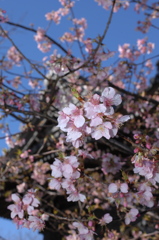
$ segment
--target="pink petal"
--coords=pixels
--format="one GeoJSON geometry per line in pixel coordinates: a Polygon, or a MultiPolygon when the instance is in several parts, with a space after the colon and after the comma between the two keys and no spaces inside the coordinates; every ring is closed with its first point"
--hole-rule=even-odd
{"type": "Polygon", "coordinates": [[[103,96],[107,98],[113,98],[115,94],[115,90],[111,87],[108,87],[107,89],[106,87],[102,93],[102,97],[103,96]]]}
{"type": "Polygon", "coordinates": [[[14,202],[19,202],[20,200],[19,196],[16,194],[12,194],[11,197],[14,202]]]}
{"type": "Polygon", "coordinates": [[[121,104],[122,100],[121,95],[120,94],[116,94],[113,100],[113,104],[116,106],[120,104],[121,104]]]}
{"type": "Polygon", "coordinates": [[[117,192],[118,188],[116,184],[115,183],[111,183],[108,188],[108,192],[110,193],[114,193],[117,192]]]}
{"type": "Polygon", "coordinates": [[[103,120],[99,117],[98,116],[96,117],[95,118],[91,120],[90,125],[91,127],[95,126],[94,127],[99,125],[102,124],[103,120]]]}
{"type": "Polygon", "coordinates": [[[78,128],[83,126],[85,122],[85,118],[81,115],[77,116],[74,118],[74,125],[78,128]]]}
{"type": "Polygon", "coordinates": [[[127,193],[128,191],[128,187],[127,183],[122,183],[120,187],[121,192],[123,193],[127,193]]]}

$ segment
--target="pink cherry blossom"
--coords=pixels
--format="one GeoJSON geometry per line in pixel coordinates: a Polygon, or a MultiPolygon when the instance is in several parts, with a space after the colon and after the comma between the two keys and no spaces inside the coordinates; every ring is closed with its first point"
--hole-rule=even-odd
{"type": "Polygon", "coordinates": [[[141,197],[140,202],[142,202],[142,204],[147,205],[143,202],[150,202],[152,199],[153,198],[152,189],[149,185],[149,184],[145,182],[146,183],[141,183],[138,188],[138,191],[140,191],[136,194],[140,195],[138,196],[142,195],[142,199],[141,197]]]}
{"type": "Polygon", "coordinates": [[[45,42],[39,43],[38,43],[37,47],[41,52],[46,53],[50,51],[52,46],[52,43],[50,42],[46,39],[45,42]]]}
{"type": "Polygon", "coordinates": [[[58,123],[58,128],[59,126],[61,130],[66,131],[68,131],[64,129],[66,128],[68,122],[69,122],[70,119],[68,115],[67,117],[67,113],[66,115],[62,110],[60,113],[59,111],[58,121],[59,125],[58,123]]]}
{"type": "Polygon", "coordinates": [[[119,106],[117,105],[121,104],[122,101],[121,96],[120,94],[116,94],[115,90],[111,87],[107,87],[109,88],[105,88],[103,92],[102,91],[101,100],[103,103],[107,108],[113,106],[111,105],[119,106]]]}
{"type": "Polygon", "coordinates": [[[25,159],[29,157],[29,155],[28,151],[24,151],[20,156],[21,158],[25,159]]]}
{"type": "Polygon", "coordinates": [[[127,225],[131,223],[129,222],[133,222],[136,221],[138,213],[139,213],[138,209],[134,208],[133,208],[126,214],[125,219],[125,224],[127,225]]]}
{"type": "Polygon", "coordinates": [[[16,186],[19,193],[23,193],[27,187],[27,184],[24,182],[16,186]]]}
{"type": "Polygon", "coordinates": [[[16,76],[18,77],[13,78],[12,82],[12,86],[16,88],[18,88],[21,83],[22,83],[21,80],[20,76],[16,76]]]}
{"type": "Polygon", "coordinates": [[[100,224],[103,225],[107,224],[111,222],[112,222],[113,219],[112,216],[108,213],[106,214],[101,218],[103,219],[100,219],[100,224]]]}
{"type": "Polygon", "coordinates": [[[5,140],[7,145],[11,148],[15,148],[13,147],[15,146],[13,141],[11,137],[7,134],[6,135],[5,140]]]}
{"type": "Polygon", "coordinates": [[[39,42],[43,41],[45,37],[45,33],[46,33],[44,29],[40,28],[38,28],[37,33],[38,34],[34,36],[35,41],[39,42]]]}
{"type": "Polygon", "coordinates": [[[74,24],[80,25],[83,26],[84,29],[88,28],[87,27],[87,22],[85,18],[78,19],[74,18],[73,20],[74,24]]]}
{"type": "Polygon", "coordinates": [[[61,19],[60,12],[61,11],[54,11],[50,12],[45,15],[47,21],[48,19],[48,21],[52,20],[57,24],[59,24],[61,19]]]}
{"type": "Polygon", "coordinates": [[[50,189],[54,189],[59,191],[61,188],[61,180],[53,178],[54,179],[51,179],[49,183],[49,187],[50,189]]]}
{"type": "Polygon", "coordinates": [[[96,114],[105,113],[106,109],[106,107],[102,104],[100,104],[100,96],[98,94],[94,94],[90,100],[90,101],[84,103],[85,116],[89,119],[92,119],[96,117],[98,115],[96,114]]]}
{"type": "Polygon", "coordinates": [[[115,183],[111,183],[110,185],[109,183],[108,192],[111,193],[116,193],[118,189],[117,185],[115,183]]]}
{"type": "Polygon", "coordinates": [[[30,95],[29,98],[31,108],[35,111],[38,111],[39,113],[40,109],[40,103],[38,97],[39,96],[34,95],[30,95]]]}
{"type": "Polygon", "coordinates": [[[82,129],[77,128],[73,123],[70,123],[69,125],[68,123],[67,134],[66,142],[72,142],[72,143],[82,137],[82,129]]]}
{"type": "Polygon", "coordinates": [[[79,201],[84,202],[86,198],[85,195],[82,194],[76,191],[71,193],[70,194],[67,198],[67,201],[74,201],[72,202],[79,201]]]}
{"type": "Polygon", "coordinates": [[[13,221],[16,225],[17,229],[18,229],[23,226],[24,226],[24,224],[26,220],[22,219],[19,219],[19,217],[14,217],[13,221]]]}
{"type": "Polygon", "coordinates": [[[94,239],[93,234],[95,233],[91,230],[90,230],[81,223],[77,222],[74,222],[72,225],[76,228],[78,228],[79,233],[78,237],[79,235],[80,240],[92,240],[94,239]]]}
{"type": "Polygon", "coordinates": [[[125,116],[119,117],[113,121],[113,125],[111,130],[110,131],[111,137],[115,137],[117,133],[119,128],[123,125],[123,123],[129,120],[130,118],[130,116],[126,115],[125,116]]]}
{"type": "Polygon", "coordinates": [[[22,61],[23,57],[18,51],[15,46],[12,46],[8,51],[7,55],[9,60],[11,60],[16,64],[18,64],[22,61]]]}
{"type": "Polygon", "coordinates": [[[128,184],[126,183],[121,183],[120,186],[120,191],[123,193],[127,193],[128,191],[128,184]]]}
{"type": "Polygon", "coordinates": [[[80,173],[76,171],[76,169],[79,165],[78,159],[74,156],[68,156],[70,157],[65,157],[65,160],[62,166],[63,176],[66,178],[78,178],[80,177],[80,173]]]}
{"type": "Polygon", "coordinates": [[[78,228],[79,234],[87,234],[88,232],[88,228],[86,227],[81,223],[77,222],[73,222],[73,224],[72,225],[77,228],[78,228]]]}
{"type": "Polygon", "coordinates": [[[70,102],[69,107],[64,108],[63,111],[66,115],[70,116],[70,119],[73,121],[74,125],[78,128],[83,126],[85,122],[85,118],[83,116],[83,111],[75,106],[75,105],[71,103],[70,102]]]}
{"type": "Polygon", "coordinates": [[[76,192],[76,187],[75,189],[74,181],[72,179],[66,178],[67,179],[63,179],[62,184],[61,184],[64,189],[66,189],[67,193],[69,194],[73,192],[76,192]]]}
{"type": "Polygon", "coordinates": [[[61,177],[62,177],[62,165],[61,161],[55,158],[55,159],[54,163],[50,166],[52,170],[52,171],[51,175],[56,178],[61,177]]]}
{"type": "Polygon", "coordinates": [[[34,229],[33,230],[33,231],[38,230],[43,230],[45,226],[44,221],[41,219],[35,216],[29,216],[28,221],[30,222],[29,227],[30,228],[34,229]]]}
{"type": "Polygon", "coordinates": [[[92,51],[92,47],[93,48],[91,39],[87,38],[86,40],[83,40],[83,42],[85,45],[85,51],[89,53],[93,52],[92,51]]]}
{"type": "Polygon", "coordinates": [[[15,216],[17,216],[22,219],[24,215],[24,210],[22,208],[22,202],[18,195],[16,194],[12,194],[11,199],[12,197],[12,199],[15,203],[16,204],[12,204],[7,207],[10,211],[11,209],[11,218],[13,218],[14,220],[15,216]]]}
{"type": "Polygon", "coordinates": [[[127,58],[132,60],[133,58],[133,54],[130,48],[130,44],[125,43],[123,46],[119,45],[118,50],[120,54],[119,55],[120,58],[127,58]]]}
{"type": "Polygon", "coordinates": [[[6,11],[1,9],[0,10],[0,19],[3,23],[4,22],[8,21],[7,17],[5,15],[6,11]]]}
{"type": "Polygon", "coordinates": [[[105,122],[102,124],[98,125],[98,126],[93,128],[92,131],[92,135],[91,133],[92,138],[96,138],[94,139],[98,140],[103,137],[107,138],[105,139],[110,139],[111,136],[109,130],[112,129],[112,124],[109,122],[105,122]]]}
{"type": "Polygon", "coordinates": [[[112,153],[108,153],[102,156],[102,169],[105,174],[111,173],[114,174],[118,172],[121,168],[123,164],[121,162],[120,158],[115,155],[111,154],[112,153]]]}
{"type": "Polygon", "coordinates": [[[122,124],[122,123],[126,121],[131,117],[128,116],[116,117],[112,114],[114,114],[114,110],[113,105],[116,106],[121,103],[121,96],[115,92],[114,88],[109,87],[104,89],[101,97],[97,94],[95,94],[86,101],[82,102],[83,106],[77,107],[73,104],[69,103],[69,107],[65,107],[59,114],[58,121],[58,125],[63,131],[67,132],[66,142],[71,142],[73,146],[77,148],[83,145],[86,137],[90,135],[97,140],[103,137],[109,139],[116,136],[118,129],[122,124]]]}
{"type": "Polygon", "coordinates": [[[118,190],[119,188],[122,193],[127,193],[128,191],[128,184],[126,183],[120,183],[122,184],[118,183],[120,184],[110,183],[112,184],[109,184],[108,188],[108,192],[111,193],[116,193],[118,190]]]}
{"type": "Polygon", "coordinates": [[[74,156],[68,156],[63,159],[63,161],[62,163],[59,159],[55,159],[54,163],[51,165],[52,171],[52,175],[54,178],[54,179],[52,179],[51,180],[49,184],[50,189],[61,190],[61,188],[65,189],[67,193],[69,195],[67,198],[68,201],[79,201],[83,202],[86,198],[84,195],[79,192],[76,188],[74,182],[75,184],[77,180],[80,176],[80,172],[77,169],[79,165],[78,159],[74,156]],[[55,179],[56,178],[58,178],[59,179],[55,179]]]}
{"type": "Polygon", "coordinates": [[[39,201],[35,196],[35,194],[36,190],[30,189],[29,191],[28,189],[27,195],[26,193],[22,200],[22,202],[26,205],[32,205],[34,207],[38,207],[40,203],[39,201]]]}
{"type": "Polygon", "coordinates": [[[63,42],[65,41],[68,42],[73,42],[75,40],[75,36],[72,34],[68,32],[63,33],[65,34],[59,39],[63,42]]]}
{"type": "Polygon", "coordinates": [[[112,5],[112,1],[110,0],[105,0],[107,1],[103,0],[96,0],[94,1],[98,2],[98,4],[102,6],[104,9],[108,10],[111,5],[112,5]]]}

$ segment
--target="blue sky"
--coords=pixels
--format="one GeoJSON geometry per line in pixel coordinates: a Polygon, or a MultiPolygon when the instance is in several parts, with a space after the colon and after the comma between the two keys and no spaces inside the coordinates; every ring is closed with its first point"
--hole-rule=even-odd
{"type": "Polygon", "coordinates": [[[17,230],[15,225],[12,221],[1,218],[0,219],[0,237],[2,237],[6,240],[14,240],[12,239],[19,240],[43,240],[43,235],[38,233],[39,232],[33,232],[32,230],[26,229],[19,229],[17,230]]]}
{"type": "MultiPolygon", "coordinates": [[[[34,28],[43,27],[41,28],[47,29],[49,25],[49,22],[45,20],[45,14],[53,10],[57,10],[60,6],[58,0],[53,1],[51,0],[43,1],[45,0],[37,0],[39,1],[31,0],[24,1],[18,0],[0,0],[1,8],[6,10],[10,21],[28,26],[34,23],[34,28]]],[[[126,42],[128,43],[135,44],[137,38],[142,38],[143,34],[139,32],[135,31],[137,21],[144,19],[141,11],[140,15],[135,13],[133,10],[134,4],[128,11],[122,9],[118,12],[114,14],[112,22],[105,40],[106,47],[108,47],[108,49],[117,51],[118,45],[126,42]]],[[[97,35],[102,34],[109,16],[109,11],[105,10],[94,1],[92,0],[76,0],[75,3],[74,13],[77,18],[86,17],[88,23],[88,27],[86,31],[86,36],[93,38],[97,37],[97,35]]],[[[40,60],[46,55],[42,53],[37,49],[37,45],[35,41],[33,41],[33,34],[26,31],[26,32],[19,29],[15,31],[12,29],[11,35],[17,45],[26,53],[28,57],[40,60]]],[[[69,30],[70,24],[70,20],[67,21],[68,17],[67,16],[62,19],[61,24],[57,25],[52,23],[48,30],[48,34],[55,39],[58,40],[64,32],[69,30]]],[[[153,29],[148,33],[149,37],[149,41],[156,42],[156,34],[158,33],[156,29],[153,29]]],[[[77,48],[74,53],[78,54],[77,48]]],[[[159,45],[156,45],[157,49],[159,50],[159,45]]],[[[156,25],[159,20],[155,20],[156,25]]]]}
{"type": "MultiPolygon", "coordinates": [[[[26,26],[31,26],[33,23],[36,30],[39,27],[47,29],[49,25],[49,22],[45,20],[45,14],[53,10],[57,10],[60,6],[58,0],[29,0],[25,1],[19,0],[0,0],[0,8],[6,10],[8,16],[10,21],[16,23],[22,24],[26,26]]],[[[112,51],[117,51],[119,45],[121,45],[125,43],[136,44],[136,40],[145,37],[142,33],[135,31],[137,24],[137,20],[143,20],[144,18],[143,14],[136,14],[133,10],[132,6],[128,11],[122,10],[114,14],[108,33],[104,42],[107,48],[112,51]]],[[[86,17],[88,23],[88,27],[86,31],[86,36],[89,37],[94,38],[98,35],[102,35],[104,28],[109,16],[109,11],[105,11],[102,7],[97,5],[97,3],[92,0],[75,0],[75,7],[74,11],[76,18],[86,17]]],[[[10,30],[10,35],[15,42],[24,54],[29,58],[41,62],[43,57],[47,54],[42,53],[37,49],[37,45],[33,38],[33,34],[29,32],[19,29],[11,28],[5,24],[1,25],[6,29],[10,30]]],[[[69,31],[69,27],[71,26],[70,22],[65,16],[62,20],[60,25],[56,25],[52,23],[47,32],[51,37],[58,41],[61,41],[59,39],[65,31],[69,31]]],[[[147,35],[150,42],[154,42],[156,46],[155,47],[155,55],[159,53],[158,30],[152,28],[147,35]]],[[[0,235],[4,236],[7,240],[11,240],[11,229],[14,227],[5,223],[1,219],[0,224],[1,228],[0,231],[0,235]],[[7,235],[8,232],[10,235],[7,235]],[[5,227],[7,224],[7,228],[5,227]]],[[[10,119],[11,131],[12,133],[16,132],[18,128],[18,124],[14,121],[10,119]]],[[[0,56],[7,50],[8,45],[6,42],[6,46],[2,45],[0,47],[0,56]]],[[[79,50],[74,47],[74,55],[80,56],[79,50]]],[[[4,140],[1,140],[1,147],[0,152],[5,146],[4,140]]],[[[18,230],[14,230],[14,234],[23,234],[18,230]]],[[[154,20],[154,24],[159,25],[159,20],[154,20]]],[[[16,72],[20,72],[21,70],[17,68],[16,72]]],[[[54,48],[54,46],[49,53],[50,55],[54,48]]],[[[25,240],[29,240],[29,237],[25,237],[25,240]]],[[[40,237],[35,240],[41,240],[40,237]]],[[[1,132],[0,136],[3,134],[1,132]]]]}
{"type": "MultiPolygon", "coordinates": [[[[45,20],[45,14],[54,10],[56,10],[61,6],[58,0],[37,0],[39,1],[31,0],[24,1],[20,0],[0,0],[0,7],[6,11],[10,21],[15,23],[19,23],[29,27],[33,25],[36,30],[39,27],[46,29],[48,29],[47,34],[59,42],[61,37],[65,31],[69,31],[72,22],[68,20],[68,16],[62,18],[61,24],[57,25],[53,23],[49,26],[49,22],[45,20]]],[[[122,9],[113,15],[113,18],[106,37],[104,41],[106,48],[112,51],[117,51],[119,45],[123,45],[125,43],[136,44],[136,40],[144,37],[143,34],[135,30],[138,20],[145,20],[142,12],[139,14],[135,13],[133,9],[135,5],[134,4],[127,10],[122,9]]],[[[105,10],[93,0],[75,0],[75,4],[74,13],[76,18],[86,17],[88,23],[88,27],[86,30],[86,37],[96,38],[98,35],[102,35],[104,29],[108,19],[110,12],[105,10]]],[[[51,50],[48,54],[42,53],[37,49],[37,44],[34,40],[34,33],[11,27],[6,24],[1,25],[10,32],[10,36],[19,48],[27,57],[41,63],[44,56],[49,56],[57,46],[53,46],[51,50]]],[[[153,27],[147,35],[149,42],[155,42],[155,53],[156,55],[159,51],[158,30],[153,27]]],[[[10,119],[11,133],[13,134],[19,130],[17,122],[13,119],[10,119]]],[[[7,42],[0,46],[0,55],[6,53],[7,49],[11,44],[7,42]]],[[[80,57],[80,53],[76,45],[73,45],[73,55],[80,57]]],[[[111,61],[113,63],[117,59],[111,58],[104,64],[109,65],[111,61]]],[[[22,73],[22,68],[16,67],[15,73],[22,73]]],[[[1,144],[2,148],[7,147],[2,139],[1,144]]],[[[154,20],[154,24],[159,25],[159,19],[154,20]]],[[[4,135],[1,131],[0,136],[4,135]]],[[[66,47],[65,42],[63,47],[66,47]]]]}

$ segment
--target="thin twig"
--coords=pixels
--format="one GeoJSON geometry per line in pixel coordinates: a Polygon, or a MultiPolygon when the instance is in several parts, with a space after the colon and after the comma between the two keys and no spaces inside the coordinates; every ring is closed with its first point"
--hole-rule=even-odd
{"type": "Polygon", "coordinates": [[[39,70],[36,66],[35,64],[31,63],[31,62],[21,51],[16,45],[14,42],[9,36],[3,29],[0,25],[0,29],[12,44],[21,55],[30,65],[33,69],[45,79],[49,80],[51,79],[49,79],[40,71],[39,70]]]}
{"type": "Polygon", "coordinates": [[[157,101],[151,98],[144,97],[138,94],[132,93],[117,86],[111,82],[106,79],[106,80],[108,83],[108,85],[127,95],[129,95],[135,97],[136,99],[140,99],[145,101],[150,102],[154,104],[159,105],[159,101],[157,101]]]}
{"type": "MultiPolygon", "coordinates": [[[[28,31],[30,31],[36,33],[37,33],[37,30],[32,28],[27,27],[17,23],[13,23],[13,22],[8,21],[4,23],[6,23],[6,24],[14,26],[20,28],[24,29],[28,31]]],[[[46,37],[48,39],[54,44],[58,47],[64,52],[68,55],[68,51],[56,41],[50,37],[46,34],[43,36],[46,37]]],[[[73,55],[69,55],[73,58],[75,57],[73,55]]]]}

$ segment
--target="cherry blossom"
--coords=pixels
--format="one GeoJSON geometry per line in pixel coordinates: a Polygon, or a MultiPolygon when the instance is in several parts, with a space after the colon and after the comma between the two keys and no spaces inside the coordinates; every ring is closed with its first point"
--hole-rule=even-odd
{"type": "Polygon", "coordinates": [[[80,177],[80,172],[77,170],[79,165],[78,159],[74,156],[67,156],[69,157],[65,157],[62,163],[59,159],[55,159],[54,163],[50,166],[52,170],[52,176],[55,178],[51,179],[51,180],[49,184],[50,189],[55,189],[60,192],[61,188],[66,189],[67,194],[69,194],[69,196],[67,198],[68,201],[74,201],[72,202],[79,201],[84,202],[86,198],[84,194],[81,194],[75,186],[74,184],[80,177]]]}
{"type": "Polygon", "coordinates": [[[6,11],[2,9],[0,9],[0,19],[3,23],[4,22],[8,20],[6,16],[5,15],[6,11]]]}
{"type": "Polygon", "coordinates": [[[131,223],[129,222],[133,222],[136,221],[138,213],[139,213],[138,209],[133,208],[126,214],[125,219],[125,224],[127,225],[131,223]]]}
{"type": "Polygon", "coordinates": [[[118,184],[112,183],[110,185],[109,183],[108,192],[112,193],[116,193],[118,190],[118,188],[120,188],[120,191],[123,193],[127,193],[128,191],[128,187],[127,183],[123,183],[119,184],[119,185],[118,187],[118,184]]]}
{"type": "Polygon", "coordinates": [[[17,216],[22,219],[24,215],[24,210],[22,208],[22,203],[20,199],[17,194],[12,194],[12,197],[11,195],[13,202],[14,200],[15,204],[12,204],[8,206],[8,209],[11,210],[11,218],[15,218],[15,216],[17,216]]]}
{"type": "Polygon", "coordinates": [[[76,192],[73,192],[67,191],[68,194],[70,194],[67,198],[68,201],[73,201],[74,202],[79,201],[84,202],[86,198],[85,195],[82,194],[75,191],[76,192]]]}
{"type": "Polygon", "coordinates": [[[50,180],[49,185],[50,190],[51,189],[60,190],[61,188],[61,180],[60,179],[56,179],[54,178],[50,180]]]}
{"type": "Polygon", "coordinates": [[[68,142],[72,142],[73,146],[78,147],[82,145],[84,137],[91,134],[92,138],[98,140],[103,137],[109,139],[117,134],[118,129],[123,122],[129,120],[130,116],[124,116],[114,119],[114,110],[113,105],[116,106],[120,104],[122,100],[120,95],[115,93],[114,89],[110,87],[104,89],[102,93],[101,97],[97,94],[93,95],[89,100],[83,103],[84,111],[82,107],[80,108],[76,107],[74,104],[70,104],[69,107],[65,107],[62,111],[59,112],[58,123],[58,127],[60,127],[63,131],[67,132],[67,136],[66,141],[68,142]],[[112,116],[109,121],[105,120],[107,116],[112,116]]]}
{"type": "Polygon", "coordinates": [[[129,49],[130,45],[131,44],[126,44],[126,43],[122,46],[119,45],[118,50],[120,54],[119,57],[121,58],[125,58],[132,59],[133,55],[130,48],[129,49]]]}
{"type": "Polygon", "coordinates": [[[32,228],[34,230],[32,231],[39,230],[43,230],[43,229],[45,225],[43,220],[38,218],[39,217],[33,216],[29,216],[28,220],[29,222],[29,228],[32,228]]]}
{"type": "Polygon", "coordinates": [[[105,174],[111,173],[114,174],[118,172],[121,168],[123,164],[121,163],[120,158],[116,156],[111,154],[112,153],[108,153],[102,156],[102,169],[105,174]]]}
{"type": "Polygon", "coordinates": [[[108,130],[112,129],[112,124],[109,122],[104,122],[104,123],[99,125],[96,127],[92,129],[92,135],[91,133],[92,138],[94,138],[96,140],[101,139],[99,138],[106,137],[104,138],[109,139],[111,138],[110,131],[108,130]]]}
{"type": "Polygon", "coordinates": [[[35,193],[36,191],[32,189],[28,190],[28,193],[23,197],[22,202],[26,205],[32,205],[34,207],[38,207],[38,206],[40,203],[38,199],[36,198],[35,197],[35,193]]]}
{"type": "Polygon", "coordinates": [[[38,34],[34,36],[35,41],[40,42],[44,40],[45,38],[45,33],[46,33],[44,29],[38,28],[37,33],[38,34]]]}
{"type": "Polygon", "coordinates": [[[81,223],[75,222],[74,221],[72,225],[76,228],[77,228],[79,232],[79,236],[80,240],[83,240],[81,239],[86,240],[90,240],[94,239],[93,236],[94,232],[90,230],[81,223]]]}
{"type": "Polygon", "coordinates": [[[18,64],[22,61],[23,57],[22,56],[13,45],[8,51],[8,55],[7,53],[8,59],[13,61],[13,63],[18,64]]]}
{"type": "Polygon", "coordinates": [[[61,177],[62,177],[62,164],[60,160],[56,159],[55,160],[53,164],[53,165],[50,166],[52,171],[51,175],[56,178],[61,177]]]}
{"type": "Polygon", "coordinates": [[[83,126],[85,122],[85,118],[82,116],[83,114],[82,110],[78,108],[73,104],[70,103],[69,107],[64,108],[63,111],[63,112],[69,116],[71,115],[70,121],[71,120],[72,120],[75,126],[78,128],[83,126]]]}
{"type": "Polygon", "coordinates": [[[113,219],[112,216],[108,213],[106,214],[101,218],[103,219],[100,219],[100,224],[103,225],[107,224],[111,222],[112,222],[113,219]]]}
{"type": "Polygon", "coordinates": [[[99,5],[103,5],[101,6],[106,9],[107,11],[111,5],[112,7],[112,1],[110,0],[105,0],[107,1],[101,0],[94,0],[97,1],[99,5]]]}
{"type": "Polygon", "coordinates": [[[48,220],[48,215],[46,214],[41,214],[39,210],[34,208],[39,206],[40,202],[39,201],[35,196],[35,193],[36,191],[32,189],[30,189],[24,196],[21,200],[17,194],[12,194],[11,198],[15,203],[8,206],[8,209],[11,210],[11,216],[17,224],[18,227],[21,226],[25,227],[30,229],[31,227],[34,231],[37,230],[43,230],[45,223],[44,221],[48,220]]]}
{"type": "Polygon", "coordinates": [[[15,146],[13,141],[11,137],[10,138],[8,134],[6,134],[6,139],[5,137],[6,143],[10,148],[14,148],[14,146],[15,146]]]}
{"type": "Polygon", "coordinates": [[[119,106],[117,105],[121,104],[122,101],[121,96],[120,94],[116,94],[115,90],[113,88],[109,87],[107,89],[106,87],[102,93],[100,101],[101,100],[103,103],[109,110],[110,114],[111,115],[113,111],[111,107],[112,105],[119,106]]]}
{"type": "Polygon", "coordinates": [[[18,185],[17,184],[17,189],[19,193],[23,193],[27,187],[27,184],[24,182],[22,183],[18,185]]]}

